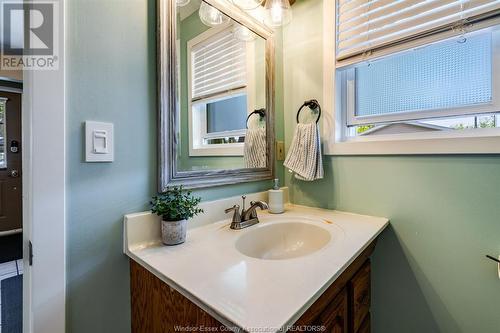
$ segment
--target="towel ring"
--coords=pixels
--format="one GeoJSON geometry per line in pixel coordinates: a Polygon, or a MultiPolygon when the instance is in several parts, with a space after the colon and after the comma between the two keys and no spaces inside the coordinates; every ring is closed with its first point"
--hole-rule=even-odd
{"type": "Polygon", "coordinates": [[[310,99],[312,100],[305,101],[302,105],[297,112],[296,119],[297,123],[299,123],[299,115],[302,109],[306,106],[310,108],[312,110],[318,110],[318,117],[316,121],[316,123],[318,123],[320,119],[321,115],[321,107],[318,101],[314,99],[310,99]]]}
{"type": "Polygon", "coordinates": [[[248,115],[246,121],[246,127],[248,130],[248,121],[250,117],[254,114],[259,114],[261,119],[265,117],[265,110],[266,109],[263,108],[255,110],[248,115]]]}

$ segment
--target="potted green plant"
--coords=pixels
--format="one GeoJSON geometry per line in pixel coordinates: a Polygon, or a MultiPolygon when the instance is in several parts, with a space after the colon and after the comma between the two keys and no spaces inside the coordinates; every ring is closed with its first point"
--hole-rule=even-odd
{"type": "Polygon", "coordinates": [[[162,242],[166,245],[176,245],[185,242],[187,227],[187,220],[204,211],[197,207],[201,200],[199,197],[194,197],[190,191],[186,191],[180,186],[174,186],[172,187],[168,187],[165,192],[153,197],[151,203],[151,211],[162,218],[161,225],[162,242]]]}

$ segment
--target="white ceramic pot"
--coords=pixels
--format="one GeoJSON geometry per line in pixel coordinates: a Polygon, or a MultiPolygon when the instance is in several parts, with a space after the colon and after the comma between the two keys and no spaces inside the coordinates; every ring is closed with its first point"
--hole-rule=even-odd
{"type": "Polygon", "coordinates": [[[161,225],[162,236],[162,240],[163,244],[168,245],[175,245],[179,244],[184,243],[186,239],[187,225],[187,220],[172,221],[168,221],[162,220],[161,225]]]}

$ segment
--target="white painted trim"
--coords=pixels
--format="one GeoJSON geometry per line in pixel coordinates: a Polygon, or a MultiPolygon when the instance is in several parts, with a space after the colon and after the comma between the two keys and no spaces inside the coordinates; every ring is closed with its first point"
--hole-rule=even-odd
{"type": "Polygon", "coordinates": [[[464,130],[459,134],[455,131],[421,133],[407,134],[381,135],[361,137],[357,137],[345,142],[338,142],[330,146],[330,155],[386,155],[395,154],[399,155],[426,154],[500,154],[500,129],[496,128],[491,129],[478,129],[464,130]]]}
{"type": "Polygon", "coordinates": [[[212,156],[217,157],[215,156],[221,157],[226,156],[243,156],[244,143],[229,143],[231,144],[210,145],[206,145],[199,147],[190,149],[189,156],[212,156]]]}
{"type": "Polygon", "coordinates": [[[341,130],[337,126],[335,110],[338,109],[336,103],[334,94],[335,80],[335,56],[336,52],[335,41],[335,1],[323,1],[323,86],[322,122],[322,134],[324,154],[330,154],[333,148],[333,144],[336,140],[336,133],[341,133],[341,130]]]}
{"type": "Polygon", "coordinates": [[[340,98],[334,99],[338,92],[335,87],[335,1],[323,1],[323,105],[323,147],[325,155],[369,155],[440,154],[500,154],[500,129],[489,129],[465,130],[458,132],[454,131],[439,133],[425,133],[405,135],[382,135],[352,139],[347,141],[342,141],[342,130],[345,119],[336,115],[336,110],[341,110],[340,98]]]}
{"type": "MultiPolygon", "coordinates": [[[[236,91],[223,93],[209,99],[205,99],[194,102],[188,102],[189,134],[189,156],[243,156],[244,144],[240,143],[215,145],[208,145],[203,143],[205,138],[210,137],[206,130],[207,126],[206,107],[207,103],[216,101],[245,94],[245,89],[240,89],[236,91]]],[[[227,131],[228,136],[238,135],[236,134],[230,134],[231,131],[227,131]]],[[[213,133],[222,136],[225,132],[213,133]]]]}
{"type": "Polygon", "coordinates": [[[66,282],[65,209],[65,94],[65,29],[66,7],[63,0],[59,0],[59,69],[55,71],[25,71],[23,79],[23,114],[22,118],[23,138],[23,255],[24,268],[23,289],[23,333],[65,333],[66,282]],[[28,240],[33,241],[34,265],[29,267],[28,240]]]}
{"type": "Polygon", "coordinates": [[[33,238],[32,231],[33,212],[32,201],[32,177],[32,172],[33,168],[31,155],[32,157],[32,107],[31,94],[33,78],[30,72],[24,72],[23,75],[24,82],[23,83],[24,90],[22,98],[22,181],[23,200],[22,202],[23,216],[23,332],[33,333],[32,296],[32,270],[29,264],[29,241],[33,238]]]}

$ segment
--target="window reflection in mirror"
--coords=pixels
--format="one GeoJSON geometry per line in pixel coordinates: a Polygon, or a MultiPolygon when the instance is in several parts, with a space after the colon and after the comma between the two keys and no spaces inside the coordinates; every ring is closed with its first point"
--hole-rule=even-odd
{"type": "Polygon", "coordinates": [[[179,107],[178,128],[177,167],[181,171],[256,168],[266,168],[266,119],[254,111],[258,109],[264,109],[266,105],[266,63],[265,59],[266,41],[249,30],[207,4],[198,0],[191,0],[187,6],[178,7],[177,16],[177,43],[179,107]]]}

